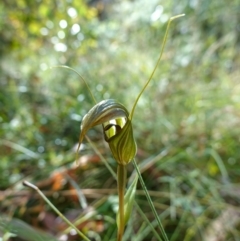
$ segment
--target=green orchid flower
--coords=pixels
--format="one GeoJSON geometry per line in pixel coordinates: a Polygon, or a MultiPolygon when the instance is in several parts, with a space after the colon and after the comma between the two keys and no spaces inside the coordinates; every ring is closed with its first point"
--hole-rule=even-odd
{"type": "Polygon", "coordinates": [[[80,126],[81,132],[79,139],[79,144],[78,149],[79,149],[84,137],[89,129],[97,125],[102,124],[105,139],[108,143],[114,158],[118,163],[120,165],[127,165],[135,157],[137,148],[136,143],[134,139],[131,121],[129,118],[129,114],[126,108],[120,103],[113,99],[109,99],[100,102],[93,107],[84,117],[80,126]]]}

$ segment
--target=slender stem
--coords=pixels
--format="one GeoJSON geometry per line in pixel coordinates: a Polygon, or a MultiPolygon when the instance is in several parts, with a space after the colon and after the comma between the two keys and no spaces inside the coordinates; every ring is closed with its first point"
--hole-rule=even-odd
{"type": "Polygon", "coordinates": [[[144,189],[146,197],[149,203],[153,213],[157,221],[161,232],[165,241],[168,241],[169,240],[165,232],[159,217],[155,208],[152,201],[147,189],[144,182],[139,169],[135,160],[134,158],[133,163],[133,164],[136,170],[139,177],[139,179],[143,189],[144,189]]]}
{"type": "Polygon", "coordinates": [[[48,199],[41,191],[38,187],[31,183],[27,181],[24,181],[23,184],[24,185],[30,188],[31,188],[39,193],[39,194],[50,207],[54,210],[57,215],[61,217],[64,221],[78,233],[78,235],[86,241],[92,241],[86,237],[76,226],[72,223],[57,209],[48,199]]]}
{"type": "Polygon", "coordinates": [[[124,165],[120,165],[119,163],[117,171],[118,183],[118,187],[119,205],[119,215],[118,232],[118,236],[117,240],[120,241],[122,240],[122,238],[124,231],[125,224],[124,209],[124,196],[126,184],[126,166],[124,165]]]}
{"type": "Polygon", "coordinates": [[[163,45],[162,45],[159,57],[155,66],[149,78],[145,84],[143,88],[137,97],[135,102],[134,103],[131,113],[129,118],[132,119],[133,117],[134,111],[139,100],[144,91],[150,82],[159,64],[162,57],[163,53],[165,47],[168,34],[171,22],[175,19],[181,17],[185,15],[186,14],[181,14],[170,18],[168,22],[167,28],[165,33],[163,41],[163,45]]]}
{"type": "Polygon", "coordinates": [[[56,65],[58,66],[53,66],[50,68],[64,68],[70,70],[71,70],[77,74],[82,80],[86,86],[91,96],[91,97],[95,103],[95,104],[97,103],[95,98],[88,84],[87,85],[87,81],[81,76],[79,72],[68,66],[62,65],[56,65]]]}

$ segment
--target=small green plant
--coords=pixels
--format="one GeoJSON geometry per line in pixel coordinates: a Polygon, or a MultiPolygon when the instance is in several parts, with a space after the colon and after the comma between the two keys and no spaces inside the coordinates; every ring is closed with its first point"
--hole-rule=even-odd
{"type": "MultiPolygon", "coordinates": [[[[77,156],[79,151],[81,144],[89,129],[90,129],[97,125],[102,125],[105,140],[109,145],[111,151],[114,158],[118,162],[117,175],[119,206],[116,222],[118,227],[117,241],[121,241],[123,237],[125,227],[129,219],[134,202],[134,198],[138,179],[139,179],[143,189],[144,189],[147,199],[156,219],[163,238],[165,241],[169,241],[158,215],[152,202],[137,165],[135,159],[137,148],[133,133],[132,122],[135,109],[140,98],[150,82],[160,62],[166,42],[171,22],[175,19],[184,16],[184,13],[173,17],[169,19],[159,57],[155,66],[149,78],[138,95],[130,113],[128,112],[127,108],[119,102],[113,99],[108,99],[97,103],[87,83],[77,71],[67,66],[55,66],[72,70],[77,73],[86,85],[95,103],[95,104],[84,117],[80,126],[81,132],[79,138],[79,142],[77,150],[77,156]],[[132,161],[138,175],[132,183],[125,194],[127,174],[126,167],[132,161]]],[[[90,240],[72,224],[56,209],[36,186],[28,182],[24,182],[25,185],[37,191],[48,204],[52,207],[54,211],[68,223],[68,225],[75,229],[79,235],[85,240],[90,240]]],[[[158,240],[162,240],[160,236],[158,240]]]]}
{"type": "MultiPolygon", "coordinates": [[[[118,186],[119,208],[117,217],[118,233],[117,241],[121,241],[124,231],[125,226],[129,219],[134,199],[134,195],[127,193],[125,197],[124,197],[126,182],[126,167],[132,160],[136,169],[142,186],[145,191],[147,198],[157,220],[164,239],[164,240],[168,240],[166,233],[165,233],[160,220],[154,207],[134,159],[136,154],[137,148],[133,134],[132,121],[135,109],[139,99],[150,82],[161,59],[166,42],[169,29],[171,22],[175,19],[184,16],[184,13],[173,17],[169,20],[160,54],[157,62],[148,80],[137,97],[130,113],[127,110],[121,103],[113,99],[104,100],[98,103],[97,104],[90,89],[88,88],[95,103],[94,107],[84,116],[80,127],[81,131],[79,138],[79,143],[77,151],[78,152],[81,144],[88,130],[97,125],[102,124],[104,136],[106,142],[108,142],[111,151],[114,158],[118,162],[117,177],[118,186]]],[[[137,180],[132,184],[136,188],[137,180]]],[[[133,188],[131,192],[135,192],[133,188]]]]}

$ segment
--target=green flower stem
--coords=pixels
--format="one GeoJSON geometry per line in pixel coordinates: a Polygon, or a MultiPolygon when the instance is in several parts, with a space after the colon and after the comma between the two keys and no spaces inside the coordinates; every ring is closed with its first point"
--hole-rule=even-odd
{"type": "Polygon", "coordinates": [[[56,214],[60,217],[71,227],[78,233],[78,235],[86,241],[92,241],[86,237],[76,226],[72,223],[57,209],[48,199],[41,191],[38,187],[27,181],[25,181],[24,180],[23,185],[31,188],[39,193],[39,194],[50,207],[54,210],[56,214]]]}
{"type": "Polygon", "coordinates": [[[124,231],[125,224],[124,209],[124,196],[126,184],[126,176],[127,178],[126,171],[126,166],[124,165],[120,165],[119,163],[117,171],[118,183],[118,187],[119,205],[119,215],[118,232],[118,239],[116,240],[121,241],[122,239],[122,238],[124,231]]]}
{"type": "Polygon", "coordinates": [[[169,30],[171,23],[174,19],[176,19],[185,15],[186,14],[182,14],[174,16],[169,19],[166,31],[164,37],[163,42],[160,53],[159,57],[155,66],[149,78],[142,89],[137,97],[135,102],[134,103],[132,110],[129,117],[130,119],[131,120],[132,120],[135,109],[138,102],[141,96],[145,90],[152,79],[153,76],[161,60],[163,53],[167,40],[167,38],[169,30]]]}
{"type": "Polygon", "coordinates": [[[154,215],[157,221],[161,232],[165,241],[169,241],[169,240],[165,232],[159,217],[155,208],[152,201],[147,189],[143,180],[139,169],[135,160],[134,158],[133,163],[133,164],[136,170],[139,177],[139,179],[143,189],[144,189],[146,197],[148,201],[154,215]]]}
{"type": "Polygon", "coordinates": [[[58,66],[53,66],[50,68],[64,68],[72,71],[76,73],[82,80],[86,86],[91,96],[91,97],[96,104],[97,102],[87,82],[81,75],[79,72],[72,68],[68,66],[62,65],[56,65],[58,66]]]}

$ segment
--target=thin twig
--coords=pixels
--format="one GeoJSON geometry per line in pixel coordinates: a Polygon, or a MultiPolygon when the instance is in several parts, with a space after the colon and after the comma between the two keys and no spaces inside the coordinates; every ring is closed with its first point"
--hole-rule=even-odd
{"type": "Polygon", "coordinates": [[[77,232],[80,237],[81,237],[86,241],[92,241],[86,237],[77,227],[73,224],[58,210],[49,200],[42,192],[38,187],[31,183],[27,181],[25,181],[24,180],[23,185],[28,187],[38,192],[39,194],[50,207],[54,210],[56,214],[60,217],[70,226],[77,232]]]}

